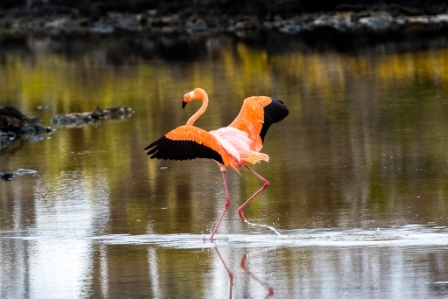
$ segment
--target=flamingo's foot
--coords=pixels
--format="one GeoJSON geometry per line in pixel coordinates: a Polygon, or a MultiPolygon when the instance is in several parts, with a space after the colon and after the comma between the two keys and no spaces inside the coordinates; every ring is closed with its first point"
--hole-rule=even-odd
{"type": "MultiPolygon", "coordinates": [[[[218,240],[218,237],[215,235],[213,235],[209,237],[203,237],[202,240],[204,242],[209,242],[213,243],[218,240]]],[[[221,236],[220,235],[219,240],[223,241],[228,242],[229,239],[228,236],[223,235],[225,236],[221,236]]]]}
{"type": "Polygon", "coordinates": [[[238,214],[240,218],[243,222],[247,222],[247,221],[244,215],[241,207],[237,209],[238,213],[238,214]]]}
{"type": "Polygon", "coordinates": [[[202,240],[205,244],[205,242],[210,242],[208,241],[212,242],[214,241],[212,240],[215,240],[210,237],[203,237],[202,240]]]}

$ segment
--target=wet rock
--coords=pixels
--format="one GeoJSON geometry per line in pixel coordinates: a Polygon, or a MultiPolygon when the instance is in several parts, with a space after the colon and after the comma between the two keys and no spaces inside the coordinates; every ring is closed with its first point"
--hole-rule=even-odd
{"type": "Polygon", "coordinates": [[[171,36],[180,35],[202,36],[225,32],[230,32],[238,36],[250,35],[257,32],[278,31],[288,34],[306,34],[311,31],[329,31],[362,33],[387,33],[407,31],[418,32],[438,32],[448,29],[448,2],[440,0],[386,1],[378,0],[367,1],[359,0],[342,1],[310,0],[272,0],[268,1],[256,0],[206,0],[184,1],[142,0],[119,1],[109,0],[75,1],[67,0],[29,1],[24,5],[22,0],[3,8],[0,0],[0,35],[48,35],[52,36],[70,34],[81,36],[123,35],[128,33],[171,36]]]}
{"type": "Polygon", "coordinates": [[[385,12],[380,12],[382,13],[376,13],[368,17],[361,18],[358,20],[359,24],[363,25],[371,29],[376,30],[382,30],[387,28],[390,27],[393,22],[393,19],[391,15],[385,12]]]}
{"type": "Polygon", "coordinates": [[[9,181],[10,181],[14,180],[15,176],[16,175],[21,176],[25,175],[29,175],[36,174],[37,172],[36,170],[30,169],[18,169],[13,172],[0,172],[0,180],[9,181]]]}
{"type": "Polygon", "coordinates": [[[234,30],[255,30],[259,28],[260,26],[260,24],[258,20],[254,17],[244,17],[239,19],[238,19],[235,21],[233,26],[234,30]]]}
{"type": "Polygon", "coordinates": [[[124,105],[119,105],[117,106],[112,106],[102,110],[99,107],[95,108],[91,114],[92,118],[96,120],[103,119],[118,119],[130,117],[131,115],[135,113],[136,112],[129,107],[124,105]]]}
{"type": "Polygon", "coordinates": [[[311,23],[315,27],[322,27],[333,28],[340,31],[343,30],[353,27],[351,19],[351,15],[348,13],[339,13],[341,14],[331,15],[327,15],[318,17],[311,23]]]}
{"type": "Polygon", "coordinates": [[[12,132],[6,132],[0,131],[0,148],[6,147],[8,145],[13,142],[16,138],[16,134],[12,132]]]}
{"type": "Polygon", "coordinates": [[[204,19],[200,18],[194,18],[187,20],[185,25],[187,32],[191,33],[195,33],[208,32],[209,30],[209,28],[207,24],[204,19]]]}
{"type": "Polygon", "coordinates": [[[38,110],[48,110],[49,108],[49,106],[47,105],[40,105],[36,107],[38,110]]]}
{"type": "Polygon", "coordinates": [[[0,107],[0,129],[4,132],[10,132],[19,133],[25,121],[24,122],[25,117],[20,111],[12,107],[0,107]]]}
{"type": "Polygon", "coordinates": [[[274,29],[278,29],[284,25],[284,21],[280,16],[276,16],[271,20],[266,20],[262,23],[262,27],[267,29],[269,30],[274,29]]]}
{"type": "Polygon", "coordinates": [[[28,140],[32,142],[36,142],[41,141],[46,139],[50,139],[50,137],[45,137],[41,135],[32,135],[30,136],[29,136],[28,140]]]}
{"type": "Polygon", "coordinates": [[[182,21],[178,14],[163,16],[154,15],[157,13],[155,12],[151,12],[145,16],[146,20],[146,25],[142,29],[158,33],[169,33],[180,32],[183,30],[185,21],[182,21]]]}
{"type": "MultiPolygon", "coordinates": [[[[431,21],[430,20],[428,16],[414,16],[416,17],[411,17],[407,18],[407,22],[409,22],[411,24],[427,24],[431,21]]],[[[441,18],[442,20],[444,19],[442,18],[441,18]]]]}
{"type": "Polygon", "coordinates": [[[124,105],[118,105],[109,107],[103,110],[99,107],[95,108],[92,112],[76,113],[72,113],[57,115],[51,118],[51,122],[53,125],[66,126],[79,126],[95,121],[99,120],[112,119],[123,119],[128,118],[136,112],[129,107],[124,105]]]}
{"type": "Polygon", "coordinates": [[[18,175],[25,175],[36,174],[37,172],[36,170],[30,169],[23,169],[22,168],[15,170],[13,173],[13,174],[18,175]]]}
{"type": "Polygon", "coordinates": [[[418,30],[419,26],[423,30],[431,30],[429,29],[439,30],[442,28],[448,28],[448,14],[411,16],[405,16],[401,15],[395,16],[388,12],[382,11],[374,12],[353,12],[335,13],[314,15],[309,18],[305,16],[292,18],[288,20],[269,22],[264,22],[263,26],[267,29],[277,28],[281,32],[293,34],[299,32],[306,31],[310,31],[322,29],[330,29],[342,32],[348,31],[355,32],[360,32],[371,31],[380,32],[405,29],[409,25],[413,25],[413,30],[418,30]]]}
{"type": "Polygon", "coordinates": [[[52,132],[55,130],[53,128],[44,126],[41,124],[42,120],[40,117],[32,117],[24,115],[20,111],[15,108],[11,107],[0,107],[0,148],[4,147],[8,145],[19,137],[23,139],[29,139],[37,135],[47,134],[52,132]]]}
{"type": "Polygon", "coordinates": [[[5,172],[0,172],[0,180],[8,181],[12,181],[14,178],[14,174],[9,172],[3,173],[5,172]]]}
{"type": "Polygon", "coordinates": [[[448,25],[448,14],[442,14],[438,15],[432,16],[429,17],[429,21],[433,23],[447,23],[448,25]]]}
{"type": "Polygon", "coordinates": [[[89,31],[93,33],[104,34],[111,34],[116,30],[111,26],[110,26],[102,24],[96,24],[90,28],[89,27],[89,31]]]}
{"type": "Polygon", "coordinates": [[[73,113],[57,115],[53,117],[52,116],[51,123],[54,125],[66,126],[75,125],[80,125],[88,123],[92,121],[93,121],[92,115],[91,117],[92,112],[86,112],[84,113],[73,113]]]}
{"type": "Polygon", "coordinates": [[[284,33],[290,34],[294,34],[299,32],[303,30],[305,28],[301,25],[296,23],[288,23],[284,24],[286,25],[280,26],[279,30],[284,33]]]}
{"type": "Polygon", "coordinates": [[[448,27],[448,5],[429,6],[425,8],[400,5],[387,5],[369,6],[363,3],[347,4],[341,3],[331,11],[322,12],[286,11],[275,14],[273,9],[267,9],[265,15],[253,14],[234,11],[232,15],[226,15],[225,10],[215,8],[208,13],[201,13],[201,9],[197,11],[191,7],[177,10],[171,9],[152,9],[136,13],[124,12],[123,13],[103,11],[99,14],[92,13],[86,16],[74,13],[64,14],[31,16],[27,15],[17,16],[11,13],[6,13],[4,17],[0,19],[0,33],[10,33],[14,34],[27,33],[46,33],[52,35],[71,33],[83,33],[103,35],[108,35],[123,32],[139,32],[143,31],[166,34],[166,33],[211,34],[218,32],[238,32],[264,30],[277,30],[287,33],[294,33],[325,28],[330,28],[340,31],[357,31],[368,30],[381,31],[392,29],[399,29],[407,25],[421,25],[426,29],[431,26],[440,29],[440,25],[448,27]]]}

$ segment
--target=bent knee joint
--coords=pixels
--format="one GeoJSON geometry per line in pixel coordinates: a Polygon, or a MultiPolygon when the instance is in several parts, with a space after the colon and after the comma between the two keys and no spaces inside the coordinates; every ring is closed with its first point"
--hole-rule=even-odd
{"type": "Polygon", "coordinates": [[[264,189],[268,188],[269,184],[270,183],[266,180],[264,180],[263,183],[263,189],[264,189]]]}

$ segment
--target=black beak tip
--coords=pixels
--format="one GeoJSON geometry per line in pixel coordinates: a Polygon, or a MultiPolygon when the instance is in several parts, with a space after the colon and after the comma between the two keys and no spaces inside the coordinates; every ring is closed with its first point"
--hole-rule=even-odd
{"type": "Polygon", "coordinates": [[[187,104],[187,102],[183,101],[182,104],[182,108],[184,109],[187,104]]]}

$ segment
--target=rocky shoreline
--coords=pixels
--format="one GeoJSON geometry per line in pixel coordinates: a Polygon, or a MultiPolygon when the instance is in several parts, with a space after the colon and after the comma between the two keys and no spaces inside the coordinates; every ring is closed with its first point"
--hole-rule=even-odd
{"type": "Polygon", "coordinates": [[[341,32],[380,31],[421,30],[440,30],[448,27],[448,13],[435,15],[403,16],[394,16],[385,11],[373,12],[346,12],[297,15],[291,18],[284,18],[277,16],[270,20],[261,20],[252,16],[243,16],[231,18],[218,18],[206,19],[199,17],[183,20],[177,15],[159,17],[153,16],[149,13],[136,14],[120,13],[110,13],[96,21],[92,21],[87,18],[68,15],[63,15],[36,17],[7,17],[0,20],[0,34],[44,33],[53,35],[62,34],[82,34],[88,33],[108,35],[118,32],[148,32],[162,34],[182,33],[193,34],[206,34],[230,32],[263,31],[273,30],[288,34],[324,29],[330,29],[341,32]]]}
{"type": "MultiPolygon", "coordinates": [[[[36,33],[54,35],[87,34],[112,35],[116,33],[147,32],[154,34],[173,34],[206,35],[220,33],[229,33],[243,34],[249,32],[278,32],[290,34],[326,29],[342,32],[369,32],[426,31],[443,30],[448,28],[448,4],[441,4],[436,1],[419,2],[411,1],[412,5],[406,4],[397,4],[365,5],[367,1],[351,4],[338,3],[330,9],[318,11],[314,9],[301,9],[294,6],[289,10],[281,5],[282,1],[270,1],[279,5],[259,8],[242,6],[239,10],[217,5],[212,8],[205,2],[220,2],[218,1],[195,1],[189,6],[180,1],[177,6],[160,5],[147,9],[142,4],[141,11],[135,12],[131,5],[124,6],[119,10],[113,10],[113,6],[100,9],[93,5],[91,11],[77,7],[48,5],[28,8],[15,8],[7,10],[0,10],[0,35],[14,35],[36,33]]],[[[254,2],[266,3],[261,1],[254,2]]]]}

